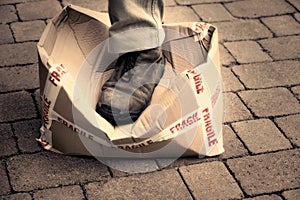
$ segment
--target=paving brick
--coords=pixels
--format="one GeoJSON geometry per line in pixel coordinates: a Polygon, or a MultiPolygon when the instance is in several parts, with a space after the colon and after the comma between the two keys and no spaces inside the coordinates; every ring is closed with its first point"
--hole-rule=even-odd
{"type": "Polygon", "coordinates": [[[219,48],[220,54],[220,58],[221,64],[227,66],[225,65],[230,65],[230,64],[235,62],[235,61],[228,51],[222,46],[224,45],[220,45],[219,48]]]}
{"type": "Polygon", "coordinates": [[[21,200],[19,199],[26,200],[32,200],[32,196],[31,198],[30,194],[26,193],[16,193],[18,194],[14,194],[6,196],[2,196],[1,199],[4,200],[21,200]]]}
{"type": "Polygon", "coordinates": [[[2,109],[0,115],[0,122],[11,121],[19,119],[23,119],[36,117],[36,113],[32,98],[30,94],[24,91],[20,92],[3,94],[0,95],[0,106],[2,109]]]}
{"type": "Polygon", "coordinates": [[[38,72],[38,68],[36,64],[32,65],[17,67],[10,67],[0,68],[0,73],[2,77],[0,81],[0,92],[4,92],[18,90],[27,89],[38,88],[39,86],[38,72]]]}
{"type": "Polygon", "coordinates": [[[245,1],[238,1],[224,4],[234,16],[239,17],[255,18],[258,17],[269,16],[282,14],[291,13],[295,11],[295,9],[283,0],[249,0],[245,1]]]}
{"type": "Polygon", "coordinates": [[[234,91],[243,90],[244,88],[244,87],[240,82],[234,75],[229,68],[222,67],[222,78],[225,92],[226,91],[234,91]]]}
{"type": "Polygon", "coordinates": [[[40,1],[44,1],[42,0],[1,0],[0,3],[0,5],[10,4],[21,3],[27,2],[40,1]]]}
{"type": "Polygon", "coordinates": [[[108,0],[63,0],[63,4],[65,5],[72,4],[87,8],[92,10],[99,11],[108,11],[108,0]]]}
{"type": "Polygon", "coordinates": [[[13,136],[13,132],[12,132],[10,124],[0,124],[0,140],[5,139],[11,138],[13,136]]]}
{"type": "Polygon", "coordinates": [[[284,132],[286,136],[290,139],[293,144],[299,147],[300,147],[300,114],[296,115],[292,115],[275,119],[275,121],[284,132]]]}
{"type": "Polygon", "coordinates": [[[197,5],[193,6],[193,8],[201,18],[205,21],[210,22],[225,21],[229,21],[233,19],[233,18],[229,12],[220,4],[204,4],[202,5],[197,5]]]}
{"type": "Polygon", "coordinates": [[[278,59],[296,59],[300,57],[300,45],[298,45],[300,42],[300,36],[286,36],[288,37],[283,37],[267,39],[259,41],[262,45],[270,54],[273,58],[278,59]]]}
{"type": "Polygon", "coordinates": [[[52,200],[56,199],[73,200],[80,200],[84,199],[83,192],[80,186],[64,186],[66,187],[49,189],[41,190],[35,192],[33,196],[35,200],[52,200]]]}
{"type": "Polygon", "coordinates": [[[297,0],[287,0],[292,4],[299,10],[300,10],[300,2],[297,0]]]}
{"type": "Polygon", "coordinates": [[[38,111],[41,116],[41,100],[40,93],[40,89],[37,89],[34,93],[34,97],[37,104],[38,111]]]}
{"type": "Polygon", "coordinates": [[[263,25],[257,20],[235,20],[237,21],[227,22],[218,22],[213,24],[217,27],[218,27],[219,33],[219,40],[227,40],[232,41],[237,40],[256,39],[272,37],[272,33],[263,25]]]}
{"type": "Polygon", "coordinates": [[[230,122],[244,120],[248,119],[252,119],[252,116],[250,112],[241,101],[237,96],[236,94],[232,93],[225,93],[225,122],[230,122]]]}
{"type": "Polygon", "coordinates": [[[288,114],[299,113],[300,111],[300,105],[299,103],[293,95],[285,88],[274,88],[270,89],[254,90],[240,92],[239,94],[244,101],[257,116],[261,117],[265,117],[283,115],[288,114]]]}
{"type": "Polygon", "coordinates": [[[240,80],[244,83],[247,88],[260,88],[290,85],[296,84],[300,84],[300,61],[280,61],[278,62],[262,63],[256,64],[252,64],[236,66],[233,67],[233,71],[239,76],[240,80]]]}
{"type": "Polygon", "coordinates": [[[12,157],[8,159],[7,163],[10,176],[11,183],[14,190],[19,191],[26,191],[35,189],[39,188],[50,187],[56,187],[60,185],[75,184],[82,182],[91,181],[97,181],[105,179],[109,174],[106,166],[103,165],[99,162],[93,159],[87,158],[81,158],[59,155],[54,153],[50,153],[42,152],[44,153],[30,154],[25,154],[12,157]]]}
{"type": "Polygon", "coordinates": [[[132,159],[107,159],[102,161],[103,163],[111,168],[113,173],[113,176],[122,176],[128,173],[129,174],[140,173],[144,173],[158,170],[159,169],[155,161],[156,160],[146,159],[140,159],[136,160],[132,159]]]}
{"type": "Polygon", "coordinates": [[[10,43],[14,42],[14,40],[11,32],[8,25],[2,24],[0,24],[0,44],[3,44],[10,43]]]}
{"type": "Polygon", "coordinates": [[[283,192],[283,195],[286,200],[295,200],[300,199],[300,189],[295,189],[297,190],[292,190],[283,192]]]}
{"type": "Polygon", "coordinates": [[[14,123],[13,126],[15,134],[18,138],[18,145],[21,152],[33,152],[38,151],[42,149],[36,140],[36,138],[38,138],[40,134],[39,130],[41,126],[41,121],[38,119],[34,120],[33,120],[18,122],[14,123]]]}
{"type": "Polygon", "coordinates": [[[8,194],[10,192],[10,188],[8,178],[5,167],[4,163],[1,160],[0,162],[0,175],[1,179],[0,184],[0,195],[8,194]]]}
{"type": "MultiPolygon", "coordinates": [[[[18,19],[18,16],[17,18],[15,7],[11,5],[7,5],[3,6],[0,6],[0,18],[0,23],[9,23],[15,21],[19,20],[18,19]]],[[[0,5],[1,5],[2,2],[0,2],[0,5]]]]}
{"type": "Polygon", "coordinates": [[[18,151],[15,140],[13,138],[10,138],[6,139],[1,139],[0,142],[0,157],[3,156],[8,156],[18,153],[18,151]]]}
{"type": "Polygon", "coordinates": [[[277,36],[290,35],[299,34],[300,32],[300,25],[292,16],[286,15],[284,16],[280,16],[264,18],[262,20],[272,31],[277,36]]]}
{"type": "Polygon", "coordinates": [[[156,161],[160,169],[169,168],[179,168],[177,167],[192,165],[206,162],[210,162],[218,160],[218,159],[222,157],[218,156],[214,157],[207,157],[201,156],[199,157],[181,157],[175,160],[173,159],[175,158],[164,158],[156,159],[156,161]]]}
{"type": "Polygon", "coordinates": [[[283,151],[275,153],[263,154],[249,157],[237,158],[227,161],[227,163],[234,174],[235,178],[239,181],[241,186],[245,192],[249,195],[254,195],[267,193],[271,193],[275,192],[294,188],[299,187],[299,179],[300,173],[299,169],[300,161],[300,150],[291,150],[289,151],[283,151]]]}
{"type": "Polygon", "coordinates": [[[199,21],[199,18],[194,12],[191,8],[187,7],[179,6],[175,6],[177,7],[165,7],[164,12],[164,22],[167,23],[184,22],[195,21],[199,21]]]}
{"type": "Polygon", "coordinates": [[[27,20],[44,19],[51,18],[53,17],[62,9],[58,1],[48,0],[44,0],[46,1],[28,2],[30,3],[17,4],[17,8],[20,18],[25,21],[27,20]]]}
{"type": "Polygon", "coordinates": [[[281,200],[283,199],[279,196],[274,194],[270,195],[264,195],[251,198],[247,198],[243,200],[281,200]]]}
{"type": "Polygon", "coordinates": [[[177,5],[175,1],[176,0],[164,0],[164,6],[167,6],[165,7],[170,6],[176,6],[177,5]]]}
{"type": "Polygon", "coordinates": [[[261,62],[268,61],[272,61],[272,60],[268,55],[267,53],[263,52],[263,51],[259,45],[254,41],[242,41],[238,42],[228,42],[224,44],[229,50],[238,62],[241,63],[261,62]]]}
{"type": "Polygon", "coordinates": [[[183,5],[191,5],[195,4],[208,3],[224,2],[228,2],[233,0],[175,0],[178,4],[183,5]]]}
{"type": "Polygon", "coordinates": [[[86,185],[85,187],[87,194],[88,199],[127,199],[192,199],[188,191],[176,170],[166,170],[148,174],[138,175],[128,177],[116,178],[112,179],[105,183],[91,183],[86,185]]]}
{"type": "Polygon", "coordinates": [[[11,25],[12,30],[14,33],[15,38],[17,42],[22,42],[26,41],[39,40],[41,35],[43,32],[46,26],[45,22],[40,20],[36,20],[36,21],[23,22],[19,22],[13,23],[11,25]]]}
{"type": "Polygon", "coordinates": [[[225,152],[220,156],[223,158],[228,158],[240,156],[245,155],[248,153],[241,142],[229,126],[224,126],[223,129],[223,139],[225,152]]]}
{"type": "Polygon", "coordinates": [[[259,119],[255,120],[233,123],[233,127],[239,136],[243,141],[248,148],[252,153],[260,153],[273,151],[292,148],[290,143],[282,134],[273,123],[270,119],[259,119]]]}
{"type": "Polygon", "coordinates": [[[300,86],[296,86],[291,88],[292,91],[296,96],[300,101],[300,86]]]}
{"type": "Polygon", "coordinates": [[[213,162],[209,163],[206,163],[188,166],[182,167],[181,166],[180,171],[187,185],[190,189],[196,199],[235,199],[243,197],[242,193],[236,182],[235,182],[233,178],[227,170],[223,163],[219,162],[213,162]]]}
{"type": "Polygon", "coordinates": [[[295,13],[294,16],[299,23],[300,21],[300,13],[295,13]]]}
{"type": "Polygon", "coordinates": [[[36,42],[25,42],[27,43],[11,44],[6,44],[0,45],[0,66],[10,66],[18,64],[26,64],[37,63],[38,59],[37,54],[36,42]]]}

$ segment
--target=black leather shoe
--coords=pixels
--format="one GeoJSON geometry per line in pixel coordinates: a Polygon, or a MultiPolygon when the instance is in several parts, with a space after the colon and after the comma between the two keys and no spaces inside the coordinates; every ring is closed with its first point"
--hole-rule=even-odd
{"type": "Polygon", "coordinates": [[[151,99],[154,89],[159,82],[164,72],[165,60],[162,55],[161,49],[157,48],[153,49],[135,52],[130,52],[122,55],[117,59],[115,70],[109,80],[104,83],[98,104],[97,103],[96,111],[110,122],[110,123],[120,125],[130,123],[136,120],[148,105],[151,99]]]}

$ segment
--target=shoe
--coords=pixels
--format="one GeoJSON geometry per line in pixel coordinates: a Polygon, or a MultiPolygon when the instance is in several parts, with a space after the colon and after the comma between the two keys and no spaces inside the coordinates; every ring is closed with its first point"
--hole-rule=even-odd
{"type": "Polygon", "coordinates": [[[161,49],[158,48],[135,52],[130,52],[122,55],[117,59],[115,70],[109,80],[104,83],[98,104],[97,103],[96,111],[113,125],[120,125],[134,122],[148,105],[150,101],[155,88],[159,82],[164,72],[165,59],[163,58],[161,49]]]}

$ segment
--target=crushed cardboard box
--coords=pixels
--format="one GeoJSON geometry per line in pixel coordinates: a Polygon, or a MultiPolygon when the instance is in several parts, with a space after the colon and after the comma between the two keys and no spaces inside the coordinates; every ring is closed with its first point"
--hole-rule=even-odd
{"type": "Polygon", "coordinates": [[[201,41],[210,25],[202,22],[170,24],[164,24],[166,38],[163,45],[164,55],[168,60],[163,77],[154,92],[150,104],[135,123],[114,127],[98,114],[95,109],[101,90],[102,85],[114,69],[109,67],[105,70],[101,70],[98,66],[111,64],[115,58],[110,58],[107,48],[107,43],[109,23],[107,15],[76,6],[68,5],[60,13],[49,22],[38,44],[40,85],[43,123],[41,129],[41,135],[38,140],[45,149],[69,155],[90,155],[98,157],[132,157],[137,158],[160,157],[199,156],[212,156],[220,154],[224,151],[222,133],[223,109],[222,85],[220,70],[217,28],[214,29],[208,54],[203,53],[201,41]]]}

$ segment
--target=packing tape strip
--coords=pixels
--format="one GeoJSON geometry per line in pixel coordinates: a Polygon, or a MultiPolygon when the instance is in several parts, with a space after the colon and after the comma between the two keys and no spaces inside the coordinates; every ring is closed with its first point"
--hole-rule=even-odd
{"type": "Polygon", "coordinates": [[[74,82],[72,77],[71,75],[64,66],[63,64],[57,65],[53,65],[49,62],[48,61],[49,71],[46,81],[43,93],[41,97],[42,103],[42,109],[43,115],[42,126],[40,130],[41,135],[39,139],[40,143],[45,147],[43,148],[51,148],[52,146],[52,133],[50,130],[50,128],[52,124],[53,118],[53,109],[57,98],[61,88],[67,80],[69,82],[74,82]]]}
{"type": "Polygon", "coordinates": [[[155,142],[160,142],[166,140],[171,139],[179,135],[184,133],[189,130],[197,126],[200,122],[201,121],[199,117],[196,117],[200,115],[199,109],[194,111],[184,117],[185,118],[192,117],[189,121],[191,122],[187,124],[187,127],[183,129],[178,131],[175,131],[172,129],[182,122],[182,118],[176,121],[168,127],[158,134],[155,135],[139,142],[128,143],[124,144],[120,144],[116,145],[111,142],[108,142],[102,138],[69,121],[54,111],[52,111],[53,119],[54,120],[66,126],[66,127],[71,129],[76,133],[89,139],[90,140],[102,145],[104,145],[108,147],[117,147],[122,149],[126,149],[128,147],[136,147],[138,148],[147,146],[155,142]]]}
{"type": "MultiPolygon", "coordinates": [[[[220,94],[221,87],[219,81],[214,91],[214,95],[209,95],[211,94],[203,76],[205,70],[208,70],[209,66],[205,65],[201,65],[193,69],[184,71],[189,77],[193,77],[189,79],[192,86],[194,85],[193,89],[194,93],[197,97],[197,102],[201,110],[202,127],[202,132],[205,150],[203,148],[203,152],[199,152],[199,154],[208,155],[213,149],[218,142],[221,136],[218,132],[215,131],[215,127],[213,117],[213,107],[216,103],[220,94]],[[219,96],[214,97],[216,93],[219,96]]],[[[218,72],[216,71],[217,74],[209,74],[211,75],[215,75],[219,76],[218,72]]]]}

